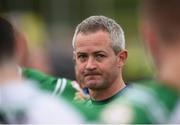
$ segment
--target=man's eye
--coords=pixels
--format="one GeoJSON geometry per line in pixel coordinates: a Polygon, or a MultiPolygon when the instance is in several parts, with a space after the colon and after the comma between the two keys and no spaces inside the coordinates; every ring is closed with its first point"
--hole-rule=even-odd
{"type": "Polygon", "coordinates": [[[84,55],[78,55],[78,58],[86,58],[88,56],[84,55]]]}
{"type": "Polygon", "coordinates": [[[106,56],[102,54],[101,54],[96,55],[97,58],[102,58],[106,56]]]}
{"type": "Polygon", "coordinates": [[[96,57],[97,61],[102,61],[106,56],[102,54],[97,54],[96,57]]]}
{"type": "Polygon", "coordinates": [[[82,62],[86,60],[87,58],[87,56],[85,55],[78,55],[77,58],[79,60],[82,62]]]}

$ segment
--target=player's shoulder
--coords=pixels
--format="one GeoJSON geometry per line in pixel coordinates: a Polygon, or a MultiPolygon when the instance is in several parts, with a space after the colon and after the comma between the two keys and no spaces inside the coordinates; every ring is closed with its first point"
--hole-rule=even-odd
{"type": "Polygon", "coordinates": [[[120,98],[113,103],[105,107],[103,113],[102,111],[101,117],[102,121],[106,122],[107,124],[108,122],[115,123],[162,123],[162,121],[166,121],[168,117],[168,114],[172,111],[173,107],[173,103],[174,105],[178,99],[176,98],[178,97],[176,92],[172,89],[157,81],[151,80],[140,80],[142,81],[137,81],[133,83],[132,84],[120,98]],[[115,115],[114,114],[118,114],[116,119],[115,115]],[[109,117],[110,120],[105,120],[109,117]],[[113,114],[110,112],[114,112],[113,114]],[[124,117],[123,118],[123,119],[120,118],[124,117]]]}

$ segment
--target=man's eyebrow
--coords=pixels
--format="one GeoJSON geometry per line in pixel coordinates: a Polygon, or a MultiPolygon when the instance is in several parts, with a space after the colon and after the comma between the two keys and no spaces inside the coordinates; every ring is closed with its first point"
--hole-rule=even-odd
{"type": "Polygon", "coordinates": [[[75,54],[87,54],[84,52],[78,52],[75,54]]]}
{"type": "Polygon", "coordinates": [[[104,51],[99,50],[101,51],[97,51],[93,52],[97,54],[98,53],[105,53],[106,55],[106,52],[104,51]]]}
{"type": "MultiPolygon", "coordinates": [[[[98,51],[92,52],[92,54],[96,54],[101,53],[107,54],[107,52],[100,50],[98,51]]],[[[86,52],[82,52],[78,51],[80,52],[76,52],[77,55],[82,54],[88,54],[86,52]]]]}

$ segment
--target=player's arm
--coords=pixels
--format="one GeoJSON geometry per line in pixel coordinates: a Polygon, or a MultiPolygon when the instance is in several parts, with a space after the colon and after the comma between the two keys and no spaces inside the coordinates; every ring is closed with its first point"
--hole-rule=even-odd
{"type": "Polygon", "coordinates": [[[75,93],[76,92],[77,92],[76,88],[73,86],[77,86],[79,85],[75,82],[65,78],[59,78],[51,76],[34,69],[28,68],[23,68],[22,71],[23,76],[28,79],[35,81],[40,88],[47,91],[51,92],[55,95],[59,95],[64,96],[64,97],[70,99],[68,100],[73,100],[75,93]],[[78,85],[75,85],[76,84],[78,85]]]}

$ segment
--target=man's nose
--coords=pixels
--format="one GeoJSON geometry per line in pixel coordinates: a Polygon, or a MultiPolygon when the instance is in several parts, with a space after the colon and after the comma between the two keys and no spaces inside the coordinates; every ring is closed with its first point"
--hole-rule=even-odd
{"type": "Polygon", "coordinates": [[[96,60],[91,57],[90,57],[87,62],[86,67],[87,70],[92,70],[96,69],[97,66],[96,61],[96,60]]]}

